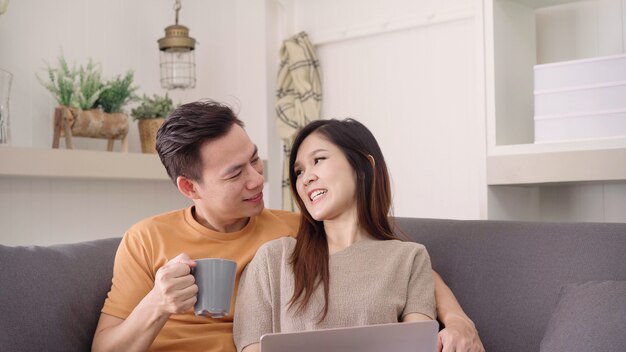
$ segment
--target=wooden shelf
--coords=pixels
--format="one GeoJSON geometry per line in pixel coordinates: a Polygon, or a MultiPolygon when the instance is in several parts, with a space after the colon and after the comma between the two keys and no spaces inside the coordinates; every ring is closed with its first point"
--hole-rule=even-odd
{"type": "Polygon", "coordinates": [[[539,8],[552,6],[566,4],[578,1],[582,1],[580,0],[513,0],[519,3],[522,3],[533,8],[539,8]]]}
{"type": "Polygon", "coordinates": [[[0,177],[14,177],[19,176],[53,178],[107,179],[132,180],[170,180],[157,155],[153,154],[110,152],[84,150],[44,149],[1,147],[0,152],[0,177]]]}
{"type": "Polygon", "coordinates": [[[555,183],[588,182],[626,181],[626,147],[606,149],[546,151],[541,150],[541,145],[537,145],[539,151],[533,151],[528,145],[520,151],[487,156],[487,182],[488,186],[501,185],[531,185],[555,183]]]}

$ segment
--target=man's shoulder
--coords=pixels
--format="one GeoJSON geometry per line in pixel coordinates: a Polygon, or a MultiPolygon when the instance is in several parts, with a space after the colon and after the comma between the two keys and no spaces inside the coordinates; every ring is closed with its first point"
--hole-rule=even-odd
{"type": "Polygon", "coordinates": [[[185,217],[185,213],[188,208],[184,208],[163,213],[146,218],[143,219],[137,222],[129,228],[128,233],[139,233],[151,230],[160,228],[164,226],[176,226],[184,222],[185,217]]]}
{"type": "Polygon", "coordinates": [[[265,209],[259,216],[260,221],[264,221],[271,225],[281,226],[279,225],[287,226],[294,234],[298,228],[300,220],[300,214],[292,212],[283,210],[271,209],[265,209]]]}
{"type": "Polygon", "coordinates": [[[278,218],[289,221],[299,221],[300,215],[297,213],[289,211],[276,209],[265,209],[264,211],[268,212],[269,213],[278,218]]]}

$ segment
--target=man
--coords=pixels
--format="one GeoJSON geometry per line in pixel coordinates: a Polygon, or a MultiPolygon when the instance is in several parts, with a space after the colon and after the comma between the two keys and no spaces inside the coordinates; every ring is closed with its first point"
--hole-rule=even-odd
{"type": "MultiPolygon", "coordinates": [[[[232,311],[226,318],[216,319],[195,316],[192,311],[198,289],[190,272],[196,264],[191,258],[217,257],[234,260],[238,263],[237,284],[242,271],[263,243],[282,236],[295,235],[300,216],[284,211],[263,209],[263,165],[253,144],[243,128],[243,124],[228,107],[215,102],[205,101],[182,105],[174,111],[159,130],[157,138],[157,150],[168,174],[182,194],[194,202],[192,207],[156,216],[140,222],[129,229],[122,240],[116,256],[112,286],[104,305],[92,345],[93,351],[141,351],[148,350],[189,351],[234,351],[232,336],[232,311]]],[[[439,276],[435,274],[438,318],[447,326],[439,334],[444,351],[484,351],[472,322],[464,313],[452,293],[439,276]]]]}

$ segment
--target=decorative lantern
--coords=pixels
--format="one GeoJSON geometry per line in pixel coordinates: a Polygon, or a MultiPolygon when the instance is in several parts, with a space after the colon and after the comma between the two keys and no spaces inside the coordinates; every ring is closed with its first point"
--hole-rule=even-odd
{"type": "Polygon", "coordinates": [[[176,0],[174,7],[175,13],[175,24],[165,28],[165,37],[158,40],[160,52],[160,77],[161,87],[165,89],[181,89],[194,88],[196,83],[195,70],[195,39],[189,36],[189,29],[185,26],[178,24],[179,13],[181,6],[180,0],[176,0]]]}

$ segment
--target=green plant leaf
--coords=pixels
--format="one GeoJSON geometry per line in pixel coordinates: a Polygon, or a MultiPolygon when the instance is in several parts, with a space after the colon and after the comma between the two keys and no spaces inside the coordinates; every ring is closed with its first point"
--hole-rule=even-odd
{"type": "Polygon", "coordinates": [[[40,82],[54,97],[60,105],[71,106],[75,106],[76,100],[75,94],[76,92],[76,88],[74,83],[77,75],[77,72],[74,66],[70,69],[62,53],[61,54],[58,60],[58,68],[53,68],[46,62],[46,68],[48,75],[49,82],[47,82],[37,75],[37,78],[40,82]]]}
{"type": "Polygon", "coordinates": [[[137,97],[134,93],[138,88],[132,86],[133,80],[133,72],[129,70],[124,77],[118,76],[114,79],[107,82],[104,89],[101,93],[99,98],[96,104],[100,106],[106,113],[112,113],[123,112],[123,106],[132,101],[137,99],[137,97]]]}
{"type": "Polygon", "coordinates": [[[104,84],[101,77],[101,64],[95,63],[90,59],[85,67],[81,66],[78,71],[79,83],[79,87],[77,96],[78,98],[78,104],[81,109],[91,109],[95,107],[98,99],[105,88],[104,84]]]}
{"type": "Polygon", "coordinates": [[[175,108],[173,102],[166,92],[165,96],[154,94],[152,98],[145,95],[142,96],[140,105],[130,111],[134,120],[162,118],[168,117],[175,108]]]}

